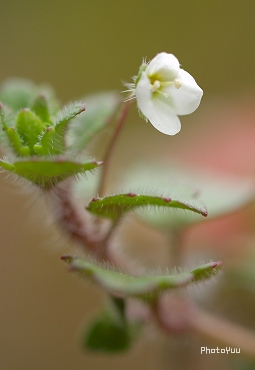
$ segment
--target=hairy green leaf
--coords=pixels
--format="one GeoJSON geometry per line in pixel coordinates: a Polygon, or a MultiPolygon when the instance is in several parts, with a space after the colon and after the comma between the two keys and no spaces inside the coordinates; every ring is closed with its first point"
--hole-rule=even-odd
{"type": "Polygon", "coordinates": [[[72,271],[76,271],[83,277],[92,279],[97,284],[103,288],[108,292],[119,297],[127,297],[129,296],[144,299],[156,297],[157,295],[166,290],[186,286],[194,282],[203,280],[210,277],[216,273],[223,264],[220,262],[211,262],[200,266],[187,273],[181,273],[178,275],[169,275],[137,276],[133,276],[109,269],[106,267],[100,266],[82,259],[69,256],[63,256],[62,259],[69,264],[72,271]]]}
{"type": "Polygon", "coordinates": [[[36,116],[37,115],[27,108],[23,108],[19,113],[17,118],[16,125],[17,132],[22,141],[24,146],[25,145],[30,148],[31,154],[35,154],[33,146],[38,142],[38,138],[41,134],[43,131],[45,127],[42,121],[36,116]]]}
{"type": "MultiPolygon", "coordinates": [[[[36,154],[45,156],[50,155],[59,154],[59,150],[54,146],[54,143],[56,139],[56,132],[54,127],[53,126],[49,126],[41,136],[40,141],[36,144],[35,144],[33,148],[36,154]]],[[[59,143],[57,146],[58,146],[59,149],[59,143]]]]}
{"type": "Polygon", "coordinates": [[[113,220],[117,219],[127,212],[135,209],[141,207],[149,206],[171,208],[177,208],[192,211],[200,214],[207,217],[207,212],[205,207],[198,207],[195,205],[184,202],[166,197],[157,196],[153,195],[140,195],[133,193],[128,193],[126,194],[118,194],[101,198],[93,198],[89,204],[87,210],[96,215],[101,217],[110,218],[113,220]]]}
{"type": "Polygon", "coordinates": [[[51,153],[54,154],[59,154],[64,152],[66,145],[65,135],[66,135],[67,128],[71,120],[75,117],[81,113],[85,111],[85,105],[82,103],[77,102],[75,103],[71,103],[58,112],[53,118],[52,116],[53,127],[54,125],[55,132],[51,139],[51,146],[52,148],[51,153]]]}
{"type": "Polygon", "coordinates": [[[101,165],[103,163],[101,162],[92,161],[80,162],[61,157],[50,157],[46,158],[40,157],[33,157],[25,160],[19,160],[12,163],[2,160],[0,162],[0,166],[8,171],[12,172],[36,184],[45,189],[49,189],[59,182],[62,181],[68,177],[72,176],[89,171],[101,165]]]}
{"type": "MultiPolygon", "coordinates": [[[[253,199],[255,194],[253,184],[245,180],[220,177],[213,174],[204,173],[195,169],[194,170],[183,167],[163,167],[157,166],[146,168],[141,164],[138,168],[130,170],[126,175],[124,182],[126,186],[131,187],[134,191],[144,189],[147,191],[150,189],[159,189],[161,193],[166,194],[170,192],[178,199],[188,204],[193,204],[199,208],[205,204],[209,216],[208,220],[226,215],[245,206],[253,199]]],[[[177,212],[170,209],[165,209],[164,212],[159,212],[156,208],[155,212],[150,212],[145,209],[141,212],[137,213],[137,217],[141,220],[156,227],[166,230],[177,227],[182,227],[196,223],[202,222],[204,219],[197,214],[189,212],[177,212]]]]}
{"type": "Polygon", "coordinates": [[[4,144],[8,144],[16,155],[19,156],[23,156],[30,155],[30,148],[26,145],[24,145],[15,127],[15,117],[13,113],[9,107],[5,106],[1,103],[0,104],[0,122],[2,126],[2,129],[0,129],[0,133],[1,141],[4,144]]]}
{"type": "Polygon", "coordinates": [[[47,122],[49,126],[51,123],[50,113],[48,101],[45,95],[39,95],[34,101],[32,105],[32,111],[40,118],[42,122],[47,122]]]}

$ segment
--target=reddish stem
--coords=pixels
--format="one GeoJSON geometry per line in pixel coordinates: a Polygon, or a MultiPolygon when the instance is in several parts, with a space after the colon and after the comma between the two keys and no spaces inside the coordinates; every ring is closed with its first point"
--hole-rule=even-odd
{"type": "Polygon", "coordinates": [[[116,145],[117,140],[126,120],[129,110],[131,102],[132,101],[126,101],[120,113],[120,114],[114,134],[107,149],[104,157],[103,160],[104,166],[103,164],[101,178],[99,185],[98,192],[99,197],[101,197],[105,194],[106,182],[106,178],[108,171],[111,158],[113,151],[116,145]]]}

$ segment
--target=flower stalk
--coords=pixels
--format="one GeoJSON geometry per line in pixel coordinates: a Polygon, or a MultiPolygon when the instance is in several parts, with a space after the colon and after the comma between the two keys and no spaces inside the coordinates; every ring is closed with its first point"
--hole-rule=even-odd
{"type": "Polygon", "coordinates": [[[110,161],[118,138],[120,134],[125,122],[128,115],[129,110],[131,101],[126,101],[123,106],[119,116],[117,124],[115,130],[108,147],[103,158],[103,162],[104,164],[102,168],[101,176],[98,189],[98,196],[101,197],[105,194],[106,186],[106,180],[107,174],[109,170],[110,161]]]}

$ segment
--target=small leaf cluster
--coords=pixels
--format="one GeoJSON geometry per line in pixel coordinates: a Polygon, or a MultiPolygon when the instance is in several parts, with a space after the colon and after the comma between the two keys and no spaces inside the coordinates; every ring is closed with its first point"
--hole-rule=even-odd
{"type": "MultiPolygon", "coordinates": [[[[81,161],[77,159],[78,150],[68,143],[68,136],[75,117],[80,116],[80,125],[84,127],[82,139],[75,128],[73,136],[79,137],[79,146],[83,148],[105,121],[102,111],[98,126],[91,128],[91,121],[83,116],[86,109],[85,104],[81,102],[72,103],[60,109],[59,104],[52,90],[45,86],[38,86],[26,80],[9,80],[0,88],[0,107],[1,143],[6,153],[5,157],[0,161],[0,166],[6,170],[28,180],[44,189],[50,189],[67,178],[93,169],[100,166],[102,162],[89,159],[81,161]]],[[[112,94],[103,105],[108,117],[116,108],[118,104],[117,98],[112,94]]]]}

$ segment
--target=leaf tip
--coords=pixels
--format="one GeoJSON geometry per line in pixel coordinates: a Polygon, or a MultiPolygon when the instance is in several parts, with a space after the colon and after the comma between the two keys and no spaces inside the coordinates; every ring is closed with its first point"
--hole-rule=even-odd
{"type": "Polygon", "coordinates": [[[65,262],[70,263],[75,259],[75,257],[68,255],[64,255],[59,258],[65,262]]]}
{"type": "Polygon", "coordinates": [[[207,217],[208,216],[208,212],[206,208],[205,210],[203,210],[201,214],[203,215],[201,216],[207,217]]]}
{"type": "Polygon", "coordinates": [[[218,262],[213,262],[212,265],[213,269],[214,268],[220,267],[219,268],[223,266],[223,261],[216,261],[218,262]]]}

